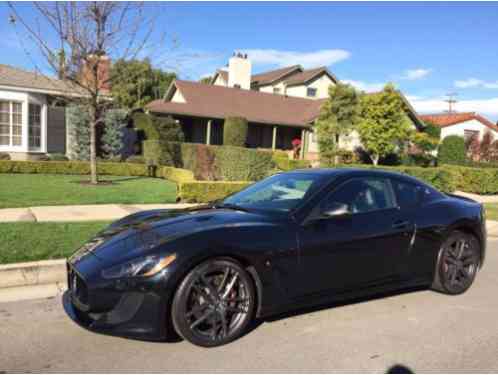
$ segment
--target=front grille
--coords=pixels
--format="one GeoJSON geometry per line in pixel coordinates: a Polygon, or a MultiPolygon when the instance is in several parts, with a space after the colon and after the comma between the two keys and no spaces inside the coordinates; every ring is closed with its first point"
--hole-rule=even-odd
{"type": "Polygon", "coordinates": [[[81,278],[75,270],[68,265],[68,287],[71,292],[72,296],[78,300],[81,304],[88,305],[88,291],[87,286],[83,278],[81,278]]]}

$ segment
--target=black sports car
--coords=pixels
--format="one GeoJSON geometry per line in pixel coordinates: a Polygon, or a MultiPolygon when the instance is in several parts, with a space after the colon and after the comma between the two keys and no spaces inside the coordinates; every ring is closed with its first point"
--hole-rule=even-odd
{"type": "Polygon", "coordinates": [[[69,288],[64,297],[66,310],[73,319],[92,330],[131,337],[149,339],[164,339],[176,333],[197,346],[215,346],[227,343],[241,335],[253,319],[341,299],[423,285],[448,294],[458,294],[468,290],[484,261],[486,245],[485,214],[482,206],[471,200],[440,192],[418,180],[404,175],[382,171],[347,169],[309,169],[274,175],[222,200],[206,205],[184,210],[155,210],[136,213],[113,223],[75,253],[67,262],[69,288]]]}

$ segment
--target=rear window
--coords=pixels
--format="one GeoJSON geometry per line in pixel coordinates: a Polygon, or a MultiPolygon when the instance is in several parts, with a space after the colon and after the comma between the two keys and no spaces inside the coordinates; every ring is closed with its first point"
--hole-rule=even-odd
{"type": "Polygon", "coordinates": [[[397,203],[402,209],[407,208],[411,208],[419,205],[421,201],[423,188],[419,185],[397,180],[392,180],[393,184],[392,184],[396,197],[397,203]]]}

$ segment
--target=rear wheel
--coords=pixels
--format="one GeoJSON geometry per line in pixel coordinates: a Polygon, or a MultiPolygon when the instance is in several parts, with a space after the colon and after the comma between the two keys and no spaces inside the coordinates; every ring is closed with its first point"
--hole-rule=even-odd
{"type": "Polygon", "coordinates": [[[461,231],[453,231],[441,247],[438,259],[433,288],[441,292],[454,295],[464,293],[472,284],[475,278],[480,262],[480,247],[479,242],[475,236],[461,231]]]}
{"type": "Polygon", "coordinates": [[[179,335],[193,344],[206,347],[211,347],[225,344],[239,337],[245,330],[252,319],[255,302],[255,293],[252,279],[242,266],[235,261],[223,259],[212,259],[201,264],[188,273],[175,294],[172,307],[172,318],[174,326],[179,335]]]}

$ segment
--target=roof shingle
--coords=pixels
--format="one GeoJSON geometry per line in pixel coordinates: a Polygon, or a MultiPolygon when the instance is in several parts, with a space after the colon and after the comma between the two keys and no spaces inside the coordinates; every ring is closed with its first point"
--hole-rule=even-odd
{"type": "Polygon", "coordinates": [[[301,65],[294,65],[292,66],[286,67],[253,75],[252,74],[251,81],[252,84],[261,85],[269,84],[295,71],[302,71],[301,65]]]}
{"type": "Polygon", "coordinates": [[[482,123],[482,124],[495,131],[498,131],[498,126],[489,120],[478,114],[474,112],[463,112],[459,113],[448,113],[436,114],[422,115],[418,116],[424,121],[428,121],[440,127],[445,127],[453,125],[472,120],[476,120],[482,123]]]}
{"type": "Polygon", "coordinates": [[[217,86],[195,82],[176,80],[173,84],[181,92],[187,103],[170,102],[162,99],[151,102],[146,108],[152,112],[218,119],[224,119],[231,116],[240,116],[245,118],[250,122],[301,127],[309,127],[311,122],[318,117],[323,100],[316,100],[278,95],[256,91],[217,86]]]}

